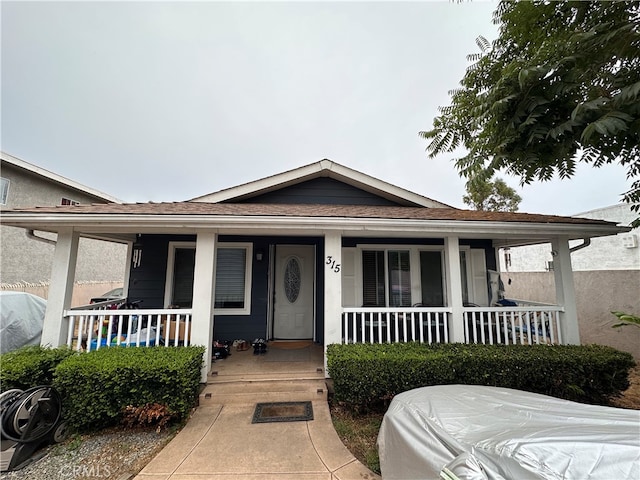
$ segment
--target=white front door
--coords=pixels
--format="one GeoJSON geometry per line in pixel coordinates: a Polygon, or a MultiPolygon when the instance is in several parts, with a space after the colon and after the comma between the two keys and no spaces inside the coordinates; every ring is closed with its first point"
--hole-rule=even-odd
{"type": "Polygon", "coordinates": [[[274,339],[312,339],[314,326],[314,306],[315,246],[300,246],[278,245],[276,249],[274,297],[275,295],[273,335],[274,339]]]}

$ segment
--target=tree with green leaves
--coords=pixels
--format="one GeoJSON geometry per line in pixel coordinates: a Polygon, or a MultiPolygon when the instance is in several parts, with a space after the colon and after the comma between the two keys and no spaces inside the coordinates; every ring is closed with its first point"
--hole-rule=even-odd
{"type": "Polygon", "coordinates": [[[577,163],[584,162],[596,167],[616,162],[624,166],[633,185],[622,197],[637,212],[640,208],[640,1],[598,1],[578,2],[566,1],[500,1],[494,14],[494,22],[499,25],[499,36],[492,44],[480,37],[477,41],[481,51],[468,57],[471,62],[458,89],[451,91],[451,105],[440,108],[431,130],[419,132],[420,136],[428,140],[427,152],[431,158],[463,147],[467,153],[455,160],[456,167],[468,180],[479,174],[490,179],[498,170],[519,177],[523,185],[538,180],[550,180],[556,175],[563,179],[573,177],[577,163]]]}
{"type": "Polygon", "coordinates": [[[503,179],[497,178],[494,180],[487,180],[479,175],[468,180],[466,186],[467,193],[463,197],[463,202],[474,210],[489,211],[514,212],[518,210],[521,199],[516,190],[509,186],[503,179]]]}

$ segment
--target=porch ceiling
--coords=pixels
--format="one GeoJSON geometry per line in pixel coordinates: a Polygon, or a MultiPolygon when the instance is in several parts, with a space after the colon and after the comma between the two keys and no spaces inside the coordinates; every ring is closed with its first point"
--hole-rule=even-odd
{"type": "Polygon", "coordinates": [[[546,242],[555,237],[561,236],[573,239],[613,235],[631,230],[602,220],[523,213],[485,212],[444,208],[362,206],[342,205],[240,204],[216,204],[200,202],[181,202],[177,203],[108,204],[44,207],[4,211],[0,222],[5,225],[55,232],[64,227],[71,227],[85,236],[97,236],[121,241],[136,233],[193,234],[206,230],[226,234],[249,235],[281,234],[292,235],[322,235],[328,231],[339,231],[345,236],[415,238],[457,236],[464,238],[480,238],[493,240],[496,246],[510,246],[546,242]]]}

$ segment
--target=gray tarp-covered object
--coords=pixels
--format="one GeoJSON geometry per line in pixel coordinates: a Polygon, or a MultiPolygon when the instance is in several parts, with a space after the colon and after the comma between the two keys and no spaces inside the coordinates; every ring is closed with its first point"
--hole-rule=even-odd
{"type": "Polygon", "coordinates": [[[2,291],[0,295],[0,353],[5,353],[19,348],[26,345],[39,345],[40,341],[46,307],[46,300],[31,294],[22,292],[2,291]]]}
{"type": "Polygon", "coordinates": [[[561,479],[589,480],[594,479],[640,479],[640,411],[582,404],[537,394],[504,388],[466,385],[447,385],[420,388],[396,395],[382,421],[378,438],[381,472],[384,480],[404,480],[458,478],[462,480],[561,479]]]}

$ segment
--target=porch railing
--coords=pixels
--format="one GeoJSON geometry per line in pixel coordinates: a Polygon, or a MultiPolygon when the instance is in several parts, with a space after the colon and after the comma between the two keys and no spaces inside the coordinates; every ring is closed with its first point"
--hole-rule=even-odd
{"type": "Polygon", "coordinates": [[[342,343],[396,343],[400,342],[447,343],[451,342],[451,326],[453,321],[463,321],[465,343],[502,344],[562,344],[560,321],[560,314],[563,310],[558,305],[539,305],[496,307],[464,307],[462,319],[453,319],[451,308],[444,307],[432,308],[424,307],[386,308],[370,307],[342,309],[342,343]]]}
{"type": "Polygon", "coordinates": [[[562,344],[562,338],[560,324],[560,314],[563,310],[560,306],[538,305],[496,307],[465,307],[464,312],[465,343],[504,344],[562,344]]]}
{"type": "Polygon", "coordinates": [[[189,346],[191,341],[191,331],[192,309],[124,309],[116,308],[124,302],[119,302],[103,302],[76,308],[65,311],[64,316],[68,323],[67,346],[79,351],[83,350],[90,351],[111,346],[189,346]]]}
{"type": "Polygon", "coordinates": [[[449,319],[451,315],[451,309],[445,307],[441,308],[410,307],[400,308],[364,307],[362,308],[343,308],[342,329],[343,343],[393,343],[400,342],[449,343],[449,319]]]}

